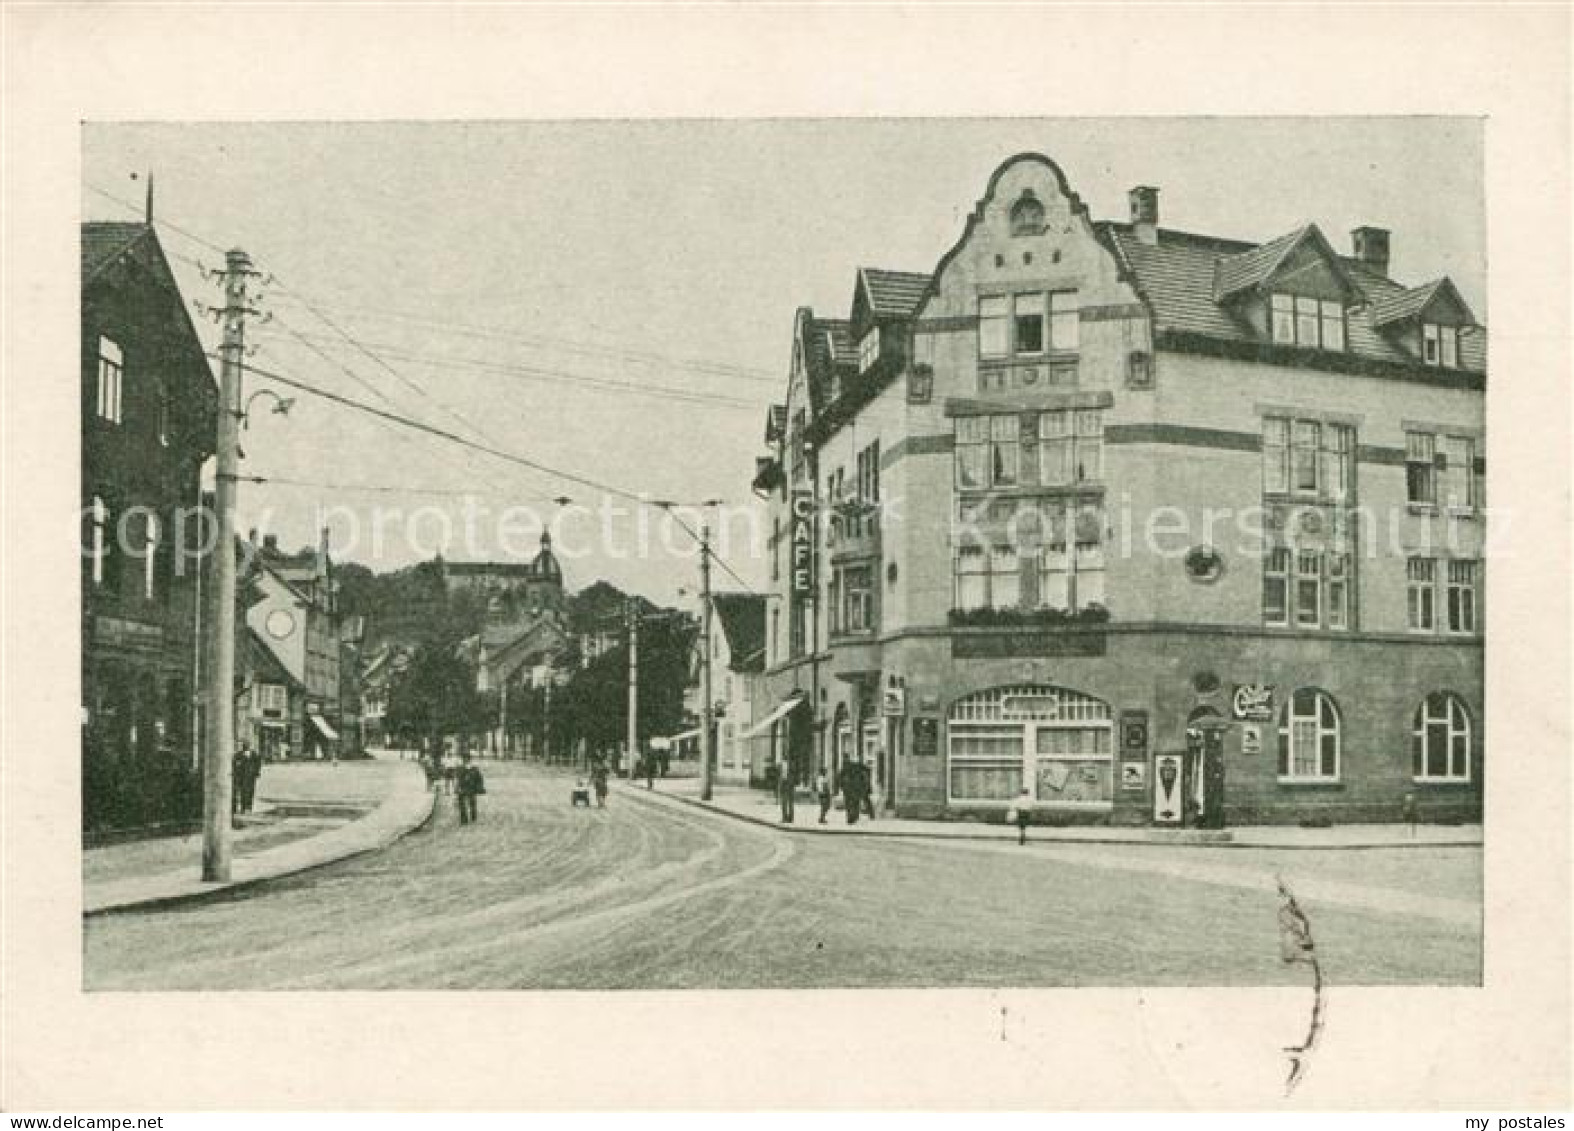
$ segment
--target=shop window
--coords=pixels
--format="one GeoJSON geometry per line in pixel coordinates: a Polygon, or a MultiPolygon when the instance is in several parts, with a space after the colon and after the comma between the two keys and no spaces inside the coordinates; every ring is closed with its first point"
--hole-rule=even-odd
{"type": "Polygon", "coordinates": [[[1289,781],[1338,781],[1340,774],[1340,717],[1333,699],[1323,691],[1313,688],[1301,688],[1294,691],[1282,707],[1279,731],[1279,779],[1289,781]]]}
{"type": "Polygon", "coordinates": [[[1412,746],[1414,779],[1418,781],[1468,781],[1470,777],[1471,720],[1464,703],[1458,696],[1448,692],[1435,692],[1426,696],[1414,713],[1412,746]]]}
{"type": "Polygon", "coordinates": [[[948,792],[950,801],[1008,804],[1018,796],[1025,782],[1040,805],[1108,806],[1113,798],[1112,727],[1108,705],[1090,696],[1058,687],[1030,685],[990,689],[954,703],[948,718],[949,757],[948,792]]]}

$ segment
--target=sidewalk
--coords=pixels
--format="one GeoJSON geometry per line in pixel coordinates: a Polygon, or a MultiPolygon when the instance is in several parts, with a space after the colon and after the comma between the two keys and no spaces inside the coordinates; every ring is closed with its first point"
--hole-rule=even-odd
{"type": "Polygon", "coordinates": [[[187,901],[239,889],[386,847],[429,820],[435,800],[417,763],[380,759],[369,762],[268,766],[259,785],[258,817],[279,817],[275,824],[254,818],[237,829],[230,882],[204,882],[200,877],[200,835],[110,846],[89,851],[84,866],[83,913],[89,915],[187,901]]]}
{"type": "MultiPolygon", "coordinates": [[[[1418,825],[1412,834],[1407,826],[1396,824],[1353,824],[1321,828],[1290,826],[1248,826],[1218,831],[1143,827],[1033,825],[1028,832],[1028,840],[1045,843],[1134,844],[1227,848],[1344,849],[1442,847],[1479,847],[1482,843],[1481,825],[1450,826],[1418,825]]],[[[882,816],[872,822],[866,817],[849,826],[841,809],[833,809],[825,825],[818,824],[818,803],[803,789],[797,794],[795,824],[781,824],[778,800],[767,791],[731,784],[714,786],[711,802],[700,801],[698,779],[666,779],[658,782],[657,792],[719,814],[788,831],[821,835],[904,837],[940,840],[1017,840],[1016,826],[969,821],[937,821],[882,816]]],[[[642,783],[623,787],[643,791],[642,783]]]]}

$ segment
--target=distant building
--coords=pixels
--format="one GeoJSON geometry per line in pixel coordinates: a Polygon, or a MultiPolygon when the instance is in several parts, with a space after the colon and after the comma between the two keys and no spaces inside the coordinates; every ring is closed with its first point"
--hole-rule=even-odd
{"type": "Polygon", "coordinates": [[[884,804],[909,815],[1001,815],[1025,786],[1049,820],[1129,823],[1399,820],[1411,795],[1424,819],[1480,819],[1484,724],[1482,667],[1486,332],[1447,278],[1411,286],[1391,275],[1389,232],[1361,226],[1341,252],[1312,223],[1261,244],[1160,228],[1157,188],[1132,189],[1129,221],[1096,221],[1051,159],[1024,153],[997,168],[955,242],[928,273],[858,270],[846,322],[797,312],[785,399],[770,410],[753,484],[772,506],[772,586],[760,722],[800,777],[864,756],[884,804]],[[1160,514],[1182,528],[1165,538],[1152,531],[1160,514]],[[1207,513],[1234,516],[1211,530],[1207,513]]]}
{"type": "Polygon", "coordinates": [[[444,583],[450,593],[472,593],[486,600],[488,618],[498,623],[517,623],[543,615],[562,616],[565,602],[563,571],[551,547],[550,534],[542,533],[538,554],[529,562],[442,562],[444,583]]]}
{"type": "Polygon", "coordinates": [[[450,593],[475,595],[485,600],[485,622],[480,632],[461,642],[459,653],[474,671],[477,691],[497,698],[495,721],[487,736],[488,750],[502,755],[513,754],[527,736],[522,717],[528,691],[535,686],[537,669],[553,666],[568,642],[563,571],[551,547],[550,534],[542,533],[538,554],[528,563],[502,562],[443,562],[443,576],[450,593]]]}
{"type": "MultiPolygon", "coordinates": [[[[325,759],[346,753],[341,732],[341,662],[342,630],[327,531],[323,530],[319,547],[292,554],[279,551],[275,536],[268,535],[259,543],[248,543],[250,601],[245,612],[245,623],[257,641],[290,677],[283,719],[258,716],[253,702],[251,716],[263,719],[250,737],[266,757],[325,759]]],[[[252,685],[254,695],[276,695],[267,685],[252,685]]],[[[256,673],[242,672],[243,678],[254,678],[256,673]]]]}
{"type": "Polygon", "coordinates": [[[359,678],[362,735],[364,744],[369,747],[385,747],[391,745],[395,737],[387,733],[386,722],[390,686],[409,665],[411,650],[408,646],[391,643],[385,643],[363,661],[359,678]]]}
{"type": "Polygon", "coordinates": [[[197,571],[201,467],[215,449],[217,390],[206,357],[155,230],[148,224],[90,223],[81,227],[81,591],[83,823],[90,828],[135,826],[194,817],[201,810],[196,738],[201,730],[194,703],[199,607],[197,571]]]}
{"type": "Polygon", "coordinates": [[[718,781],[743,782],[762,779],[769,744],[751,741],[749,734],[753,724],[752,677],[765,671],[765,596],[745,593],[717,593],[712,596],[714,619],[712,638],[712,686],[716,716],[716,769],[718,781]]]}

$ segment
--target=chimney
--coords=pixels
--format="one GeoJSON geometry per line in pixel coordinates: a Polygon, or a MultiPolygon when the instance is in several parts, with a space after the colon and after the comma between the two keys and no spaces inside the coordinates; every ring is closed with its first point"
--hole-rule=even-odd
{"type": "Polygon", "coordinates": [[[1157,243],[1157,228],[1159,221],[1158,188],[1149,186],[1137,186],[1129,190],[1130,217],[1133,232],[1137,239],[1144,244],[1153,245],[1157,243]]]}
{"type": "Polygon", "coordinates": [[[1368,226],[1362,226],[1353,230],[1351,234],[1354,257],[1365,265],[1386,276],[1390,260],[1390,232],[1386,229],[1368,226]]]}
{"type": "Polygon", "coordinates": [[[265,551],[271,554],[277,552],[278,544],[277,534],[265,534],[263,538],[263,547],[265,551]]]}

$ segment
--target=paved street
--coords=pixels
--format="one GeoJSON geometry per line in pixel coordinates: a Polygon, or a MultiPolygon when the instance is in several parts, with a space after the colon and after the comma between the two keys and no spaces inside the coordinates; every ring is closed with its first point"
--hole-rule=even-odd
{"type": "Polygon", "coordinates": [[[493,763],[478,826],[460,827],[451,799],[443,798],[432,825],[385,850],[215,902],[91,918],[85,922],[85,985],[90,989],[413,989],[1305,984],[1306,970],[1280,964],[1272,876],[1282,874],[1301,896],[1332,984],[1475,983],[1479,977],[1480,851],[1474,848],[1314,851],[952,842],[794,835],[697,810],[679,801],[617,787],[605,812],[568,807],[569,779],[533,766],[493,763]]]}

